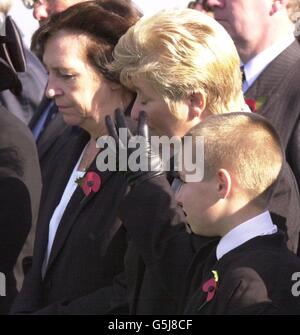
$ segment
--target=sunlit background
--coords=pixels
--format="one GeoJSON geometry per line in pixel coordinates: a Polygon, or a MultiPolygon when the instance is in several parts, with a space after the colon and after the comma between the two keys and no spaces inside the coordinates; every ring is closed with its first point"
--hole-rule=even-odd
{"type": "MultiPolygon", "coordinates": [[[[29,46],[32,33],[36,29],[38,25],[36,21],[32,16],[32,10],[26,9],[22,3],[22,0],[14,0],[12,10],[11,8],[10,14],[15,20],[24,35],[25,44],[29,46]]],[[[178,7],[186,7],[190,0],[133,0],[144,14],[151,14],[163,8],[178,7]]]]}

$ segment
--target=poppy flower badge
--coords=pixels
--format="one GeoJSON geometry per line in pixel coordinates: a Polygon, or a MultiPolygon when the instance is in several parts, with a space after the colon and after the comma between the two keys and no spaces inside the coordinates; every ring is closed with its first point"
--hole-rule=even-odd
{"type": "Polygon", "coordinates": [[[75,181],[82,189],[86,197],[87,197],[92,193],[96,193],[100,190],[101,184],[101,180],[100,176],[96,173],[92,171],[88,172],[82,177],[75,180],[77,181],[75,181]]]}
{"type": "Polygon", "coordinates": [[[248,106],[249,106],[250,110],[254,113],[261,108],[266,101],[268,99],[264,96],[262,96],[255,100],[256,99],[249,98],[245,98],[245,101],[248,106]]]}
{"type": "Polygon", "coordinates": [[[213,273],[213,277],[207,281],[202,285],[202,291],[207,293],[206,301],[208,302],[212,300],[214,298],[217,287],[218,280],[219,280],[217,271],[213,270],[212,273],[213,273]]]}
{"type": "Polygon", "coordinates": [[[202,304],[198,309],[198,311],[201,309],[208,303],[213,299],[216,293],[219,277],[217,271],[214,270],[212,271],[213,277],[209,279],[201,286],[202,292],[207,293],[205,301],[202,304]]]}

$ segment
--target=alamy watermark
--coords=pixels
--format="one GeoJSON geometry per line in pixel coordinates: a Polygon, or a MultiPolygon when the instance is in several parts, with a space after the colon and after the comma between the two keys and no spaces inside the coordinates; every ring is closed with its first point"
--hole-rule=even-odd
{"type": "Polygon", "coordinates": [[[4,273],[0,272],[0,297],[2,296],[6,296],[6,277],[4,273]]]}
{"type": "Polygon", "coordinates": [[[119,141],[118,146],[113,137],[109,136],[103,136],[98,138],[96,147],[102,149],[98,155],[96,161],[98,171],[125,171],[129,170],[134,172],[139,171],[153,171],[153,164],[157,164],[158,152],[165,171],[173,171],[184,172],[186,182],[199,182],[203,179],[204,171],[204,138],[201,136],[185,136],[182,141],[179,137],[155,136],[151,136],[149,143],[144,136],[133,136],[128,139],[126,128],[119,128],[119,141]],[[149,153],[154,155],[149,158],[149,153]],[[150,150],[145,150],[148,148],[150,145],[150,150]]]}
{"type": "Polygon", "coordinates": [[[299,297],[300,295],[300,272],[296,272],[294,273],[293,274],[291,280],[295,282],[292,287],[291,291],[293,296],[295,297],[299,297]]]}

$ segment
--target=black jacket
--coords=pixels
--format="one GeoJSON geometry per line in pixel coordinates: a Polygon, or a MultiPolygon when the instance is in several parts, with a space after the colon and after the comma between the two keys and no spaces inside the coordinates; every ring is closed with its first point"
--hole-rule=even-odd
{"type": "MultiPolygon", "coordinates": [[[[186,221],[181,209],[176,204],[169,183],[163,175],[146,181],[134,187],[124,199],[121,204],[120,211],[120,216],[127,231],[130,240],[125,262],[125,275],[115,281],[114,296],[111,313],[115,313],[121,305],[122,301],[129,301],[129,314],[175,314],[182,311],[186,273],[198,249],[208,248],[207,257],[219,238],[208,238],[186,233],[186,221]]],[[[274,223],[281,226],[285,224],[285,219],[273,213],[274,223]]],[[[288,207],[288,193],[281,193],[280,196],[286,199],[288,207]]],[[[276,202],[272,196],[273,208],[277,209],[276,202]]],[[[275,189],[276,193],[281,186],[279,182],[275,189]]],[[[298,235],[295,238],[298,244],[298,235]]],[[[287,192],[291,191],[286,187],[287,192]]],[[[282,172],[285,173],[285,167],[282,172]]]]}
{"type": "Polygon", "coordinates": [[[209,256],[205,258],[208,248],[199,250],[189,270],[187,291],[188,301],[184,314],[208,315],[215,314],[300,314],[299,286],[292,278],[294,273],[300,272],[300,259],[288,250],[282,232],[274,234],[256,237],[227,253],[218,262],[216,258],[216,247],[210,248],[209,256]],[[207,288],[203,287],[206,282],[214,277],[212,270],[217,271],[218,279],[215,290],[211,289],[214,294],[211,300],[208,299],[207,288]]]}
{"type": "MultiPolygon", "coordinates": [[[[41,276],[41,270],[48,241],[48,231],[50,218],[60,200],[71,173],[79,157],[89,138],[87,133],[81,130],[74,136],[57,153],[48,167],[46,180],[43,190],[35,243],[32,268],[26,277],[21,291],[14,304],[12,313],[68,314],[100,314],[106,310],[111,292],[113,278],[123,271],[123,263],[126,246],[126,235],[120,221],[117,216],[117,209],[127,187],[125,180],[122,175],[111,172],[102,173],[97,170],[94,162],[88,171],[95,171],[101,178],[102,183],[100,190],[86,197],[79,185],[70,200],[61,220],[53,243],[46,273],[43,280],[41,276]]],[[[68,132],[66,137],[70,139],[68,132]]]]}
{"type": "Polygon", "coordinates": [[[12,171],[1,167],[0,170],[0,234],[1,238],[0,249],[0,271],[5,277],[5,283],[1,281],[1,285],[5,284],[5,287],[1,286],[1,295],[3,294],[2,289],[5,289],[5,296],[0,297],[0,313],[9,313],[10,307],[18,292],[17,290],[15,277],[13,271],[18,256],[24,243],[31,226],[31,207],[30,196],[27,188],[18,175],[12,171]]]}

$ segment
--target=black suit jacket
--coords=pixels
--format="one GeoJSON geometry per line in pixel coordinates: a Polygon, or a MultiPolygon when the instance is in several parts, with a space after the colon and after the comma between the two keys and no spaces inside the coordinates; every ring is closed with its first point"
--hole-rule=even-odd
{"type": "Polygon", "coordinates": [[[111,314],[124,313],[125,309],[120,309],[122,302],[128,302],[130,314],[164,315],[177,313],[183,293],[185,276],[189,265],[195,254],[198,246],[206,243],[206,238],[199,238],[187,233],[183,212],[176,205],[169,183],[163,175],[144,182],[136,186],[129,192],[121,203],[119,216],[128,232],[129,243],[125,260],[125,274],[116,279],[111,304],[111,314]]]}
{"type": "MultiPolygon", "coordinates": [[[[93,170],[101,177],[102,183],[100,190],[86,197],[80,187],[76,189],[65,211],[58,228],[52,248],[45,277],[41,278],[41,270],[45,255],[48,239],[49,222],[54,211],[60,200],[71,173],[81,153],[89,138],[87,133],[81,131],[77,136],[73,136],[52,161],[47,170],[47,177],[44,185],[35,243],[32,268],[26,277],[20,294],[16,299],[12,312],[17,313],[66,314],[88,314],[101,313],[106,310],[111,292],[112,279],[123,270],[123,263],[126,246],[126,235],[120,221],[117,217],[117,210],[127,186],[125,180],[122,175],[111,172],[99,173],[94,163],[89,170],[93,170]]],[[[68,132],[65,137],[70,138],[68,132]]]]}
{"type": "MultiPolygon", "coordinates": [[[[119,311],[123,301],[129,302],[129,314],[174,314],[178,312],[183,304],[185,276],[189,266],[198,249],[206,248],[207,252],[201,255],[206,258],[219,239],[198,236],[186,233],[185,219],[181,210],[176,205],[169,183],[165,177],[161,176],[146,181],[136,186],[129,192],[121,203],[120,216],[127,231],[130,240],[126,258],[125,275],[115,280],[114,296],[111,306],[111,314],[119,311]]],[[[273,212],[274,224],[285,227],[285,219],[273,212]]],[[[287,192],[283,198],[287,207],[289,206],[288,200],[289,188],[285,189],[279,183],[276,188],[278,192],[278,187],[287,192]]],[[[293,238],[293,243],[299,239],[297,234],[293,238]]],[[[291,171],[283,168],[283,175],[291,171]]],[[[278,209],[275,202],[274,209],[278,209]]]]}
{"type": "Polygon", "coordinates": [[[297,180],[298,186],[300,186],[300,48],[299,43],[295,41],[270,63],[264,70],[245,94],[247,98],[257,99],[261,97],[267,98],[263,105],[257,112],[269,119],[279,134],[284,148],[286,152],[286,158],[297,180]]]}
{"type": "Polygon", "coordinates": [[[283,234],[279,232],[272,235],[267,235],[254,238],[224,255],[218,262],[216,258],[216,247],[209,249],[211,254],[207,257],[207,248],[200,249],[189,270],[187,278],[187,291],[190,292],[185,314],[290,314],[300,314],[300,301],[298,296],[299,286],[292,278],[294,273],[299,272],[300,264],[300,259],[288,250],[285,243],[283,234]],[[217,287],[211,300],[207,301],[208,293],[204,291],[203,284],[214,277],[212,271],[217,271],[218,275],[217,287]]]}

